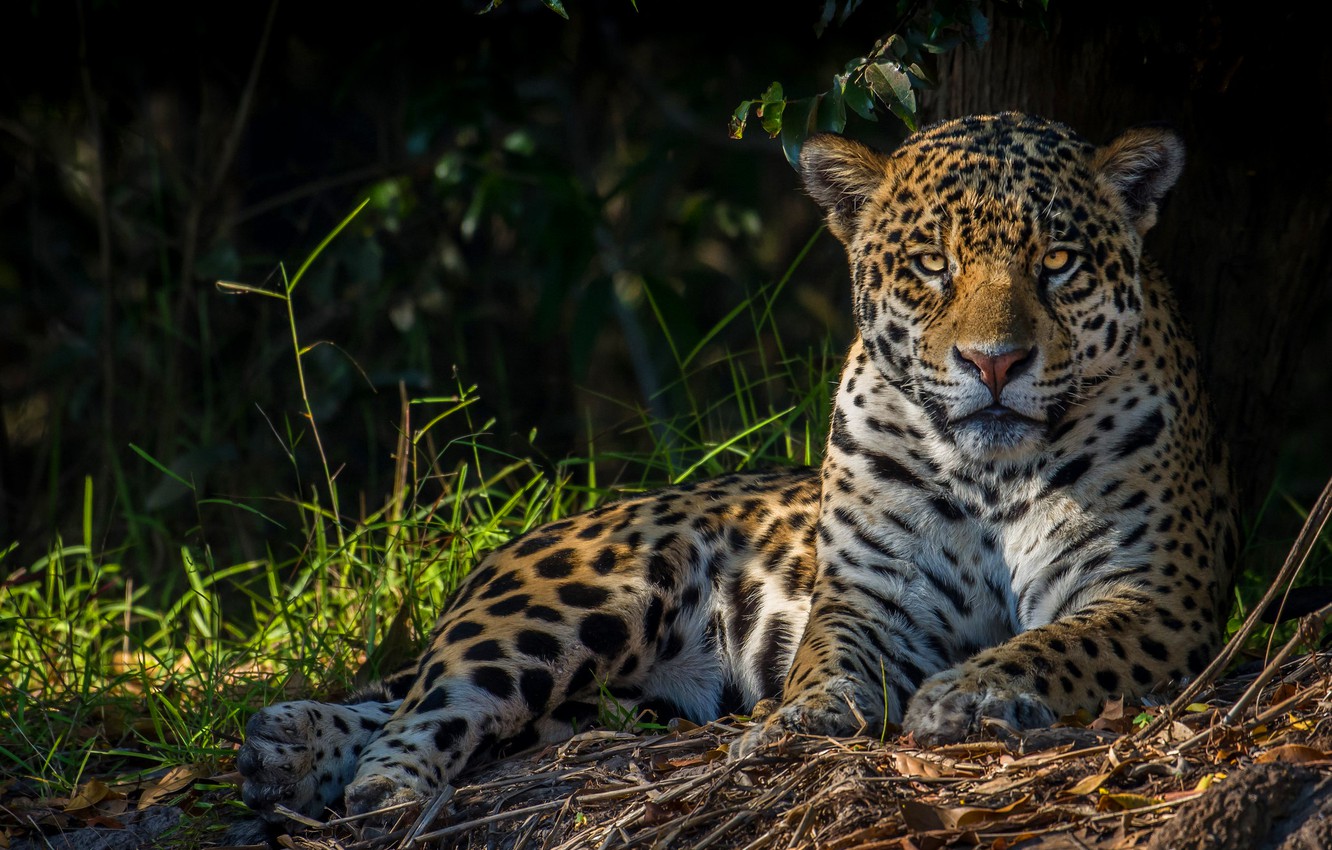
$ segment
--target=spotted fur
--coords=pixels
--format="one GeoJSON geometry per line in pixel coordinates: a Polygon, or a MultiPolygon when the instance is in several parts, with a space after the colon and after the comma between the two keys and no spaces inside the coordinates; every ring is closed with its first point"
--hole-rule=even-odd
{"type": "Polygon", "coordinates": [[[857,332],[841,376],[822,468],[725,477],[630,498],[538,529],[485,557],[439,619],[416,666],[348,706],[301,702],[272,706],[253,717],[239,761],[247,803],[270,816],[276,803],[313,816],[344,795],[353,813],[433,794],[474,759],[563,737],[596,720],[599,695],[697,721],[781,700],[732,750],[740,756],[794,731],[838,736],[897,722],[923,742],[956,740],[990,717],[1021,727],[1043,725],[1116,694],[1139,695],[1199,672],[1215,650],[1236,547],[1234,511],[1224,451],[1214,435],[1193,349],[1163,277],[1141,255],[1141,242],[1183,164],[1182,144],[1165,129],[1130,130],[1105,147],[1094,147],[1060,124],[1010,112],[943,123],[919,132],[888,156],[832,134],[808,139],[800,162],[804,182],[848,252],[857,332]]]}

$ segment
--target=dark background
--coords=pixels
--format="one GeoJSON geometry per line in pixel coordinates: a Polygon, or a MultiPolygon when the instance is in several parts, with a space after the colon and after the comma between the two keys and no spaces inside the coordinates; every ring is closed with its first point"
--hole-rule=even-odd
{"type": "MultiPolygon", "coordinates": [[[[681,393],[668,337],[685,350],[746,296],[781,279],[819,223],[778,145],[753,124],[741,142],[726,137],[729,113],[779,79],[792,97],[822,92],[847,60],[864,53],[898,20],[894,3],[866,4],[816,37],[820,4],[709,4],[570,0],[568,22],[536,3],[513,0],[482,16],[476,4],[369,4],[345,12],[314,4],[188,4],[32,1],[0,10],[0,538],[18,542],[0,572],[28,563],[58,539],[83,541],[86,510],[94,548],[141,571],[173,562],[181,545],[209,546],[218,562],[262,556],[284,532],[214,498],[256,502],[279,519],[316,479],[313,452],[287,453],[304,431],[287,317],[278,300],[220,293],[217,279],[274,287],[365,197],[371,202],[310,270],[294,297],[302,341],[330,340],[305,357],[307,388],[345,499],[381,505],[390,488],[401,401],[478,386],[477,422],[493,416],[490,442],[519,455],[555,458],[608,446],[627,451],[649,444],[642,413],[669,416],[681,393]],[[196,486],[194,495],[128,447],[131,443],[196,486]]],[[[1233,2],[1052,3],[1043,24],[1032,24],[1034,5],[986,7],[994,30],[987,46],[941,56],[938,89],[923,99],[924,119],[1018,107],[1065,121],[1100,143],[1128,125],[1164,120],[1185,136],[1190,165],[1148,241],[1193,321],[1217,408],[1238,460],[1255,567],[1279,557],[1332,467],[1324,342],[1332,327],[1331,54],[1309,12],[1233,2]]],[[[777,305],[785,351],[837,351],[851,338],[844,259],[826,234],[794,272],[777,305]]],[[[771,357],[771,341],[736,322],[709,344],[715,357],[771,357]]],[[[886,147],[902,130],[887,113],[876,125],[855,120],[847,132],[886,147]]],[[[719,411],[710,424],[724,434],[740,420],[719,411]]],[[[607,458],[605,480],[630,474],[607,458]]]]}

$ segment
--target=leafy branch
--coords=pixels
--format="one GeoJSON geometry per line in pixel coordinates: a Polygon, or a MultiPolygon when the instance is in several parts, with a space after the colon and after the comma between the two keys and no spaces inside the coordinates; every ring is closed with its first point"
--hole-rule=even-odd
{"type": "MultiPolygon", "coordinates": [[[[898,0],[896,21],[884,38],[877,39],[872,50],[847,62],[827,91],[805,98],[787,98],[781,82],[774,82],[758,98],[743,101],[730,117],[729,134],[734,139],[742,138],[752,112],[771,138],[779,138],[788,161],[795,166],[803,140],[815,132],[841,132],[847,124],[848,109],[867,121],[876,122],[880,103],[912,131],[918,129],[918,91],[934,88],[938,83],[928,69],[933,65],[932,57],[952,51],[963,44],[979,50],[989,41],[990,22],[982,8],[982,0],[898,0]]],[[[839,25],[862,4],[862,0],[825,0],[824,9],[814,29],[820,34],[835,18],[839,25]]],[[[1050,0],[1008,0],[1007,5],[1021,9],[1039,5],[1038,19],[1042,19],[1050,0]]]]}

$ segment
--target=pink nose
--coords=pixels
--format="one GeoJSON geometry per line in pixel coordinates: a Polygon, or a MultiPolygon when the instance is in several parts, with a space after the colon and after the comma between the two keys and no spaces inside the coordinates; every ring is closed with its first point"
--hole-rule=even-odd
{"type": "Polygon", "coordinates": [[[1012,377],[1019,374],[1031,355],[1031,348],[1020,348],[994,355],[972,349],[955,349],[959,356],[973,365],[980,373],[981,379],[991,391],[993,399],[998,403],[1003,389],[1012,377]]]}

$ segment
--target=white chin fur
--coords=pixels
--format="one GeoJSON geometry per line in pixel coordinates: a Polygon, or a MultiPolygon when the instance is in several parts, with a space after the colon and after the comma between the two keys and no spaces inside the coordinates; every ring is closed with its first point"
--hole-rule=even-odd
{"type": "Polygon", "coordinates": [[[1044,429],[1033,421],[1018,419],[978,418],[959,423],[954,428],[953,435],[959,450],[963,455],[979,459],[994,459],[1027,454],[1036,450],[1043,444],[1045,436],[1044,429]]]}

